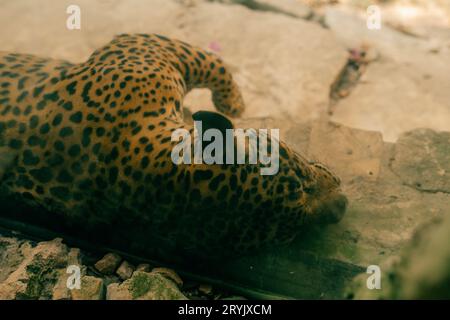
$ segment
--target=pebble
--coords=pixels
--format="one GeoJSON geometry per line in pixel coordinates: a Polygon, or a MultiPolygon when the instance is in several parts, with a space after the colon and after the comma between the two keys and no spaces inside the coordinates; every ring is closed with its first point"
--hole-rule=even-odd
{"type": "Polygon", "coordinates": [[[133,265],[132,265],[126,261],[123,261],[122,263],[117,270],[116,273],[122,280],[125,280],[130,279],[134,271],[135,270],[133,265]]]}
{"type": "Polygon", "coordinates": [[[140,264],[136,267],[136,271],[149,272],[151,271],[151,266],[149,264],[145,263],[144,264],[140,264]]]}
{"type": "Polygon", "coordinates": [[[104,274],[110,275],[114,273],[122,259],[119,255],[112,253],[108,253],[100,260],[95,264],[95,268],[100,272],[104,274]]]}

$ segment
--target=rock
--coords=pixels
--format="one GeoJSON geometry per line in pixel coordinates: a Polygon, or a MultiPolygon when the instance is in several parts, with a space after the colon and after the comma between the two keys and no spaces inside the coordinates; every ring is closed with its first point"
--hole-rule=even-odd
{"type": "MultiPolygon", "coordinates": [[[[294,118],[303,120],[316,119],[328,110],[329,89],[347,60],[347,52],[329,36],[329,31],[316,24],[278,14],[248,10],[240,6],[225,6],[205,3],[195,8],[195,12],[189,13],[185,16],[185,25],[189,26],[192,42],[208,48],[210,42],[214,41],[219,43],[222,49],[219,53],[229,65],[237,82],[242,89],[246,107],[243,117],[255,117],[294,118]],[[236,21],[245,21],[246,33],[233,29],[236,21]],[[240,41],[236,41],[230,34],[239,34],[240,41]],[[227,35],[222,34],[221,30],[227,30],[227,35]],[[273,39],[268,43],[266,39],[273,39]]],[[[185,103],[193,112],[202,109],[213,109],[209,92],[203,91],[195,91],[186,98],[185,103]]]]}
{"type": "MultiPolygon", "coordinates": [[[[63,269],[59,269],[58,271],[58,278],[57,282],[53,288],[52,293],[52,300],[69,300],[72,298],[71,291],[68,287],[68,281],[69,277],[73,275],[73,272],[68,273],[68,268],[63,269]]],[[[86,269],[81,263],[80,255],[81,255],[79,248],[71,248],[69,252],[67,257],[68,261],[67,263],[67,267],[72,266],[78,266],[80,269],[80,276],[85,275],[86,269]]]]}
{"type": "Polygon", "coordinates": [[[318,121],[313,124],[309,143],[308,156],[312,158],[320,161],[331,168],[341,179],[350,180],[356,176],[375,181],[378,177],[380,170],[381,160],[384,144],[380,133],[348,128],[338,124],[318,121]]]}
{"type": "Polygon", "coordinates": [[[77,2],[85,19],[81,25],[81,29],[75,32],[71,32],[66,29],[64,20],[61,28],[61,15],[65,16],[68,3],[62,2],[56,4],[48,0],[44,0],[38,16],[31,13],[36,8],[33,2],[26,3],[27,10],[23,10],[23,5],[8,3],[2,4],[2,9],[0,13],[0,21],[1,27],[8,28],[0,31],[0,38],[4,39],[12,30],[16,29],[16,34],[21,39],[14,43],[8,41],[8,47],[5,51],[15,51],[18,45],[23,48],[23,52],[79,62],[88,58],[101,43],[106,43],[113,36],[122,33],[153,32],[162,34],[180,25],[176,22],[183,9],[176,1],[152,0],[152,5],[138,0],[122,1],[107,1],[95,2],[84,0],[77,2]],[[53,50],[40,49],[39,41],[45,46],[50,44],[45,35],[52,34],[55,40],[53,50]],[[11,24],[13,20],[7,18],[10,14],[15,15],[17,24],[27,25],[27,28],[16,28],[11,24]],[[34,38],[37,34],[32,29],[38,26],[43,27],[42,37],[34,38]],[[141,21],[147,21],[143,25],[141,21]],[[120,16],[116,12],[121,12],[120,16]]]}
{"type": "Polygon", "coordinates": [[[154,273],[157,273],[162,275],[168,279],[169,279],[175,283],[178,287],[182,287],[183,285],[183,281],[176,272],[170,269],[166,268],[155,268],[151,271],[154,273]]]}
{"type": "Polygon", "coordinates": [[[401,296],[405,299],[450,299],[450,216],[448,215],[442,220],[431,223],[418,232],[406,252],[396,272],[400,278],[395,281],[401,285],[401,296]]]}
{"type": "Polygon", "coordinates": [[[151,273],[136,271],[131,278],[125,281],[121,284],[110,284],[107,288],[107,300],[183,300],[187,299],[179,290],[175,283],[158,273],[151,272],[151,273]]]}
{"type": "Polygon", "coordinates": [[[410,244],[402,250],[401,256],[394,260],[386,260],[381,267],[382,286],[380,290],[368,290],[365,284],[368,275],[361,275],[355,278],[349,287],[347,292],[347,296],[354,299],[401,299],[405,300],[418,299],[450,299],[450,245],[450,216],[448,215],[443,219],[438,219],[424,224],[419,228],[410,244]]]}
{"type": "MultiPolygon", "coordinates": [[[[334,107],[332,120],[352,127],[382,132],[385,141],[394,142],[401,133],[417,128],[425,127],[437,130],[450,130],[450,79],[448,75],[448,60],[449,52],[430,53],[430,40],[408,36],[383,24],[382,30],[369,30],[366,26],[366,21],[365,17],[341,7],[327,7],[325,14],[325,23],[335,35],[336,39],[348,48],[358,48],[365,44],[376,51],[378,58],[367,66],[358,83],[351,93],[334,107]]],[[[443,44],[443,39],[438,41],[443,44]]]]}
{"type": "MultiPolygon", "coordinates": [[[[0,238],[0,243],[7,243],[9,251],[7,255],[0,265],[0,275],[2,275],[0,282],[0,299],[48,299],[59,300],[80,299],[85,300],[102,299],[104,294],[103,280],[93,277],[84,275],[86,271],[86,267],[81,264],[80,250],[75,248],[69,249],[66,245],[62,244],[61,239],[56,239],[52,241],[38,243],[36,247],[32,246],[29,241],[19,241],[15,239],[7,238],[0,238]],[[69,265],[79,267],[81,280],[80,289],[68,289],[68,277],[74,275],[74,272],[67,273],[69,265]],[[3,267],[7,264],[11,265],[8,267],[3,267]]],[[[0,252],[5,252],[0,249],[0,252]]]]}
{"type": "Polygon", "coordinates": [[[312,130],[310,122],[302,123],[301,124],[292,119],[288,120],[282,119],[277,119],[269,117],[264,117],[262,118],[255,118],[237,119],[234,121],[235,127],[239,128],[268,129],[279,129],[280,137],[283,140],[300,153],[305,154],[308,149],[311,131],[312,130]]]}
{"type": "Polygon", "coordinates": [[[118,283],[122,282],[122,280],[119,276],[115,275],[104,275],[102,278],[104,282],[105,287],[112,283],[118,283]]]}
{"type": "Polygon", "coordinates": [[[431,192],[441,192],[450,193],[450,132],[437,132],[427,129],[418,129],[401,135],[395,147],[395,151],[394,158],[391,165],[393,170],[402,180],[406,184],[420,190],[431,192]]]}
{"type": "Polygon", "coordinates": [[[71,296],[73,300],[103,300],[105,296],[105,287],[104,282],[102,279],[91,276],[83,276],[81,279],[81,285],[80,289],[71,289],[71,296]]]}
{"type": "Polygon", "coordinates": [[[149,272],[150,272],[152,268],[151,268],[150,264],[144,263],[145,264],[140,264],[136,267],[136,271],[149,272]]]}
{"type": "Polygon", "coordinates": [[[112,253],[108,253],[100,260],[95,264],[95,268],[102,273],[108,275],[110,275],[114,273],[118,267],[122,259],[119,255],[112,253]]]}
{"type": "Polygon", "coordinates": [[[0,283],[7,279],[10,274],[17,268],[25,258],[24,251],[28,251],[28,245],[22,241],[15,238],[0,237],[0,283]]]}
{"type": "Polygon", "coordinates": [[[358,177],[374,181],[377,179],[381,166],[384,149],[384,144],[380,132],[374,132],[349,128],[336,123],[324,121],[315,121],[304,123],[298,123],[291,120],[280,120],[269,118],[250,118],[248,119],[240,119],[235,121],[236,126],[243,128],[280,128],[280,138],[287,143],[296,151],[308,158],[320,161],[330,167],[341,179],[348,180],[358,177]]]}
{"type": "Polygon", "coordinates": [[[67,266],[69,249],[63,244],[61,239],[56,239],[51,241],[38,243],[36,247],[32,247],[29,242],[25,242],[19,249],[20,254],[23,258],[18,265],[14,266],[14,271],[9,273],[0,284],[0,299],[51,299],[53,295],[53,289],[67,266]]]}
{"type": "Polygon", "coordinates": [[[129,263],[127,261],[123,261],[122,263],[117,270],[116,273],[122,280],[126,280],[130,278],[132,275],[134,271],[134,266],[133,266],[129,263]]]}
{"type": "Polygon", "coordinates": [[[67,285],[68,275],[65,271],[66,270],[60,269],[62,270],[58,270],[57,282],[56,283],[52,290],[52,300],[70,300],[72,297],[70,290],[67,285]]]}
{"type": "MultiPolygon", "coordinates": [[[[440,80],[433,78],[424,79],[423,75],[427,72],[421,73],[410,65],[400,65],[384,60],[369,65],[352,92],[345,99],[341,100],[334,106],[332,120],[352,127],[382,132],[385,141],[394,142],[404,132],[421,127],[427,127],[437,130],[450,130],[450,108],[447,102],[438,102],[435,95],[427,89],[430,84],[440,80]]],[[[436,87],[447,85],[445,80],[441,83],[435,83],[436,87]]]]}

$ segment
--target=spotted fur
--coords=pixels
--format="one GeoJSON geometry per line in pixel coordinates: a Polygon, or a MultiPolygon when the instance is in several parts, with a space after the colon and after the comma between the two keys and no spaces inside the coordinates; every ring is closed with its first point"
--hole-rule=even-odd
{"type": "Polygon", "coordinates": [[[260,176],[260,165],[174,165],[169,155],[176,142],[171,142],[171,132],[182,127],[193,133],[193,126],[183,121],[183,98],[192,88],[205,87],[212,90],[214,104],[219,111],[232,117],[238,116],[243,112],[244,105],[240,92],[229,71],[217,56],[183,42],[156,35],[121,35],[92,54],[85,63],[76,64],[21,54],[0,53],[0,172],[2,193],[54,213],[69,225],[87,230],[115,230],[126,241],[139,240],[170,251],[207,256],[239,254],[270,245],[289,242],[307,221],[331,222],[339,220],[345,210],[346,200],[339,192],[339,180],[322,165],[309,162],[282,143],[280,147],[280,172],[273,176],[260,176]]]}

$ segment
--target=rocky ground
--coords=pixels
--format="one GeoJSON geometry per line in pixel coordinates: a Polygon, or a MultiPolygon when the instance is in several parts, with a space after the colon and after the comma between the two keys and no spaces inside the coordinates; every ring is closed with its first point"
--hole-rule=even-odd
{"type": "Polygon", "coordinates": [[[10,237],[0,237],[0,300],[19,299],[96,300],[124,300],[139,299],[150,300],[223,299],[230,298],[237,299],[241,297],[216,292],[209,284],[201,284],[190,281],[185,283],[172,269],[153,267],[148,262],[134,266],[116,254],[112,253],[107,254],[94,264],[92,258],[78,249],[68,247],[59,238],[45,242],[37,242],[10,237]],[[75,273],[71,266],[79,267],[79,287],[76,287],[75,273]]]}
{"type": "MultiPolygon", "coordinates": [[[[242,89],[248,109],[236,127],[281,128],[281,137],[301,153],[325,163],[342,178],[344,190],[350,201],[349,209],[341,223],[319,230],[306,230],[292,246],[225,264],[222,270],[214,270],[214,275],[237,288],[248,287],[294,298],[394,298],[435,297],[429,292],[448,292],[448,275],[450,192],[450,4],[446,1],[414,1],[419,5],[411,7],[410,2],[380,1],[382,12],[382,29],[367,30],[364,14],[369,1],[360,1],[356,7],[352,1],[226,0],[154,0],[150,1],[128,0],[78,1],[82,11],[82,29],[70,32],[65,27],[67,1],[0,0],[0,35],[2,50],[31,53],[74,61],[84,61],[94,49],[110,40],[114,34],[128,32],[159,33],[185,40],[216,52],[228,63],[242,89]],[[382,290],[368,290],[365,286],[367,265],[380,265],[383,273],[382,290]]],[[[80,262],[80,256],[89,255],[67,247],[58,240],[38,244],[9,236],[0,238],[0,298],[228,298],[227,294],[206,284],[181,284],[179,280],[151,268],[132,273],[127,266],[115,265],[113,275],[104,275],[95,266],[95,259],[80,262]],[[65,268],[74,261],[81,264],[86,292],[68,293],[63,285],[66,280],[65,268]]],[[[191,110],[212,109],[209,92],[198,90],[188,96],[185,103],[191,110]]]]}

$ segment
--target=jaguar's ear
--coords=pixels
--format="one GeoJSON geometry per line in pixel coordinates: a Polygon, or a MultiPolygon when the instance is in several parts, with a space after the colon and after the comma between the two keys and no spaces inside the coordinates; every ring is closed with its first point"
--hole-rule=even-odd
{"type": "Polygon", "coordinates": [[[234,129],[233,123],[226,117],[221,114],[216,112],[206,111],[198,111],[192,115],[193,121],[202,121],[202,130],[205,131],[208,129],[219,129],[225,137],[226,129],[234,129]]]}

